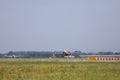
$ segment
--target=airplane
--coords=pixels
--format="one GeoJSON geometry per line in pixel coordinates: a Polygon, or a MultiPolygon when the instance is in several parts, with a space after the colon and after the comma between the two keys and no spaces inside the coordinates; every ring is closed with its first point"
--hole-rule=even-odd
{"type": "Polygon", "coordinates": [[[20,56],[12,55],[6,55],[3,57],[8,58],[20,58],[24,56],[20,56]]]}
{"type": "Polygon", "coordinates": [[[62,51],[52,51],[53,55],[52,54],[52,58],[56,58],[54,57],[59,58],[74,58],[75,57],[72,52],[67,51],[69,50],[64,50],[62,51]]]}
{"type": "Polygon", "coordinates": [[[73,55],[71,55],[73,54],[67,51],[68,50],[63,50],[64,58],[74,58],[76,56],[73,55]]]}

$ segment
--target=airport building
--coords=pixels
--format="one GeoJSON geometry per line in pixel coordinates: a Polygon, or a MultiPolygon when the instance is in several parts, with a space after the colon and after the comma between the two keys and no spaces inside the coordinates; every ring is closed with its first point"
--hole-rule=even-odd
{"type": "Polygon", "coordinates": [[[120,55],[84,55],[84,56],[87,60],[94,61],[120,61],[120,55]]]}

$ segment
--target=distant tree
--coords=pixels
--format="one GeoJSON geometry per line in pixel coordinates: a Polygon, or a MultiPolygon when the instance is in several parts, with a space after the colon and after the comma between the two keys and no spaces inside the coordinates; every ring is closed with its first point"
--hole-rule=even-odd
{"type": "Polygon", "coordinates": [[[111,52],[98,52],[98,55],[113,55],[115,53],[111,52]]]}
{"type": "Polygon", "coordinates": [[[13,51],[9,51],[8,54],[9,55],[13,55],[15,53],[13,51]]]}
{"type": "Polygon", "coordinates": [[[120,55],[120,52],[115,52],[117,53],[113,53],[116,55],[120,55]]]}

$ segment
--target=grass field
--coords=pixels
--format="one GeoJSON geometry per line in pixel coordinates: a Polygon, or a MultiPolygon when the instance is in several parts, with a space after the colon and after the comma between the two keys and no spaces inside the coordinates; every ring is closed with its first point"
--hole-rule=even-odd
{"type": "Polygon", "coordinates": [[[71,59],[0,59],[0,80],[120,80],[120,62],[96,62],[80,61],[77,59],[69,60],[71,59]]]}

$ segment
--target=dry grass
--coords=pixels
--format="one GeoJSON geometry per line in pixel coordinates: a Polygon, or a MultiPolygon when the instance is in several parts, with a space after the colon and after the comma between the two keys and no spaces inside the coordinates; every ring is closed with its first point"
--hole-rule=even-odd
{"type": "Polygon", "coordinates": [[[120,62],[92,62],[82,61],[82,62],[77,59],[72,59],[74,60],[68,59],[0,59],[0,80],[119,80],[120,78],[119,73],[120,75],[120,62]]]}

